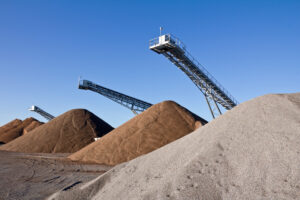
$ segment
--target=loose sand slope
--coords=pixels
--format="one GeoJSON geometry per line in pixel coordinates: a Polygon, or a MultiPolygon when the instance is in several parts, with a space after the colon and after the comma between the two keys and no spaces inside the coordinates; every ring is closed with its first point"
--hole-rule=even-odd
{"type": "Polygon", "coordinates": [[[28,126],[24,128],[23,133],[24,134],[25,134],[31,131],[41,125],[45,123],[38,121],[32,121],[28,126]]]}
{"type": "Polygon", "coordinates": [[[0,168],[1,166],[0,175],[0,200],[43,200],[54,192],[61,188],[67,190],[79,183],[83,183],[92,180],[107,171],[110,167],[98,165],[81,164],[65,161],[66,154],[34,154],[0,151],[0,168]]]}
{"type": "Polygon", "coordinates": [[[11,129],[16,127],[22,123],[22,120],[18,119],[16,119],[0,127],[0,135],[1,135],[5,132],[11,129]]]}
{"type": "Polygon", "coordinates": [[[20,152],[53,153],[71,153],[77,151],[93,141],[95,137],[99,137],[104,135],[113,129],[111,126],[90,112],[86,110],[82,109],[74,109],[63,114],[55,118],[49,122],[18,138],[11,142],[0,147],[0,150],[16,151],[20,152]]]}
{"type": "Polygon", "coordinates": [[[135,158],[141,155],[152,151],[181,137],[193,131],[198,127],[206,123],[207,122],[174,102],[170,101],[166,101],[161,103],[160,103],[153,106],[144,112],[125,123],[108,134],[96,142],[89,145],[81,150],[70,156],[72,160],[88,162],[92,162],[109,165],[115,165],[135,158]]]}
{"type": "Polygon", "coordinates": [[[24,134],[28,131],[25,130],[32,130],[38,126],[42,124],[42,122],[40,122],[34,118],[28,118],[23,121],[16,119],[9,123],[5,125],[0,128],[0,141],[4,143],[7,143],[24,134]],[[35,125],[32,125],[33,124],[35,125]]]}
{"type": "Polygon", "coordinates": [[[81,185],[68,192],[60,192],[54,195],[58,199],[97,199],[101,200],[114,199],[144,199],[149,200],[166,199],[195,200],[201,199],[205,200],[218,199],[236,200],[245,199],[258,199],[262,200],[273,199],[299,199],[300,195],[300,93],[284,95],[268,95],[243,103],[200,129],[180,139],[153,152],[126,163],[117,166],[105,174],[87,184],[81,185]]]}

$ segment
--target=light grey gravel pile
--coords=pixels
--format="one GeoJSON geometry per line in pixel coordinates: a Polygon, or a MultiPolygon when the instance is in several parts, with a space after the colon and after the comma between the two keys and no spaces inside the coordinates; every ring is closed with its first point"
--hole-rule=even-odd
{"type": "Polygon", "coordinates": [[[60,191],[52,195],[49,199],[74,199],[125,200],[146,199],[144,200],[171,199],[185,200],[201,199],[205,200],[216,199],[238,200],[245,199],[258,199],[262,200],[277,199],[300,199],[300,93],[295,94],[273,95],[262,96],[239,105],[203,127],[184,137],[151,153],[128,162],[117,166],[101,176],[86,184],[79,185],[67,191],[60,191]]]}

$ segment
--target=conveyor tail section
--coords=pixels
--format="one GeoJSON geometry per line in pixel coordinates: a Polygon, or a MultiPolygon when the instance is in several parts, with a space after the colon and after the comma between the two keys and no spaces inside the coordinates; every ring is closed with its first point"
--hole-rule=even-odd
{"type": "Polygon", "coordinates": [[[233,97],[213,76],[195,59],[191,55],[186,49],[185,45],[177,38],[170,34],[166,34],[152,40],[150,40],[149,48],[159,54],[163,55],[167,58],[187,75],[200,90],[204,95],[208,104],[210,110],[213,117],[214,118],[219,115],[222,114],[218,106],[218,104],[222,105],[225,109],[230,110],[239,103],[233,98],[233,97]]]}
{"type": "Polygon", "coordinates": [[[116,102],[121,105],[126,107],[131,110],[134,114],[137,114],[144,111],[153,105],[151,104],[146,102],[135,98],[104,87],[87,80],[80,80],[79,83],[79,89],[81,89],[90,90],[98,93],[116,102]]]}
{"type": "Polygon", "coordinates": [[[29,110],[35,112],[39,114],[45,118],[49,121],[55,118],[55,117],[43,110],[37,106],[33,105],[29,110]]]}

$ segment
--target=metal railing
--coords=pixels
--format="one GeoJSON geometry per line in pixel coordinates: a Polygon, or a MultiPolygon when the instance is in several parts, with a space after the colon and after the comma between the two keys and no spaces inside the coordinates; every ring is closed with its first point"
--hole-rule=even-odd
{"type": "MultiPolygon", "coordinates": [[[[180,48],[184,51],[184,55],[194,63],[202,72],[215,86],[219,88],[219,90],[223,92],[231,101],[237,105],[238,103],[238,102],[213,76],[209,73],[207,69],[188,52],[184,43],[172,34],[165,34],[165,41],[170,43],[171,44],[175,45],[180,48]]],[[[152,39],[149,42],[149,46],[150,48],[160,44],[159,39],[159,37],[152,39]]]]}
{"type": "MultiPolygon", "coordinates": [[[[180,41],[182,40],[180,40],[175,36],[171,34],[166,34],[164,35],[166,39],[165,41],[167,41],[171,43],[172,44],[176,45],[181,48],[185,50],[186,48],[183,42],[180,41]]],[[[159,38],[161,37],[156,37],[158,38],[151,39],[149,42],[149,47],[150,47],[160,44],[159,42],[159,38]]]]}
{"type": "Polygon", "coordinates": [[[81,89],[90,90],[100,94],[110,99],[131,110],[134,114],[138,114],[138,112],[142,112],[152,106],[152,104],[146,102],[130,96],[121,93],[104,87],[90,81],[86,80],[79,80],[79,84],[78,88],[81,89]]]}
{"type": "Polygon", "coordinates": [[[37,106],[34,105],[28,110],[31,111],[35,112],[39,114],[45,118],[50,121],[51,120],[55,118],[55,117],[43,110],[37,106]]]}

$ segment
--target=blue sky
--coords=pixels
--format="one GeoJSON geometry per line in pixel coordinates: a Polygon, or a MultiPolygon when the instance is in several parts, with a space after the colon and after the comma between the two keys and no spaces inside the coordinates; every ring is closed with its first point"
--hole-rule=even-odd
{"type": "Polygon", "coordinates": [[[159,36],[159,27],[164,26],[164,33],[172,33],[181,39],[191,53],[240,103],[258,96],[270,93],[283,93],[300,92],[300,1],[285,0],[219,1],[155,1],[131,1],[25,0],[0,0],[0,91],[1,96],[0,109],[0,126],[16,118],[22,119],[32,116],[43,121],[42,117],[27,110],[32,104],[37,105],[56,116],[74,108],[86,108],[115,127],[125,122],[134,116],[129,110],[95,93],[76,89],[79,76],[104,86],[141,99],[154,104],[166,100],[173,100],[208,120],[212,119],[206,103],[201,93],[185,75],[165,58],[149,50],[148,45],[149,39],[159,36]]]}

